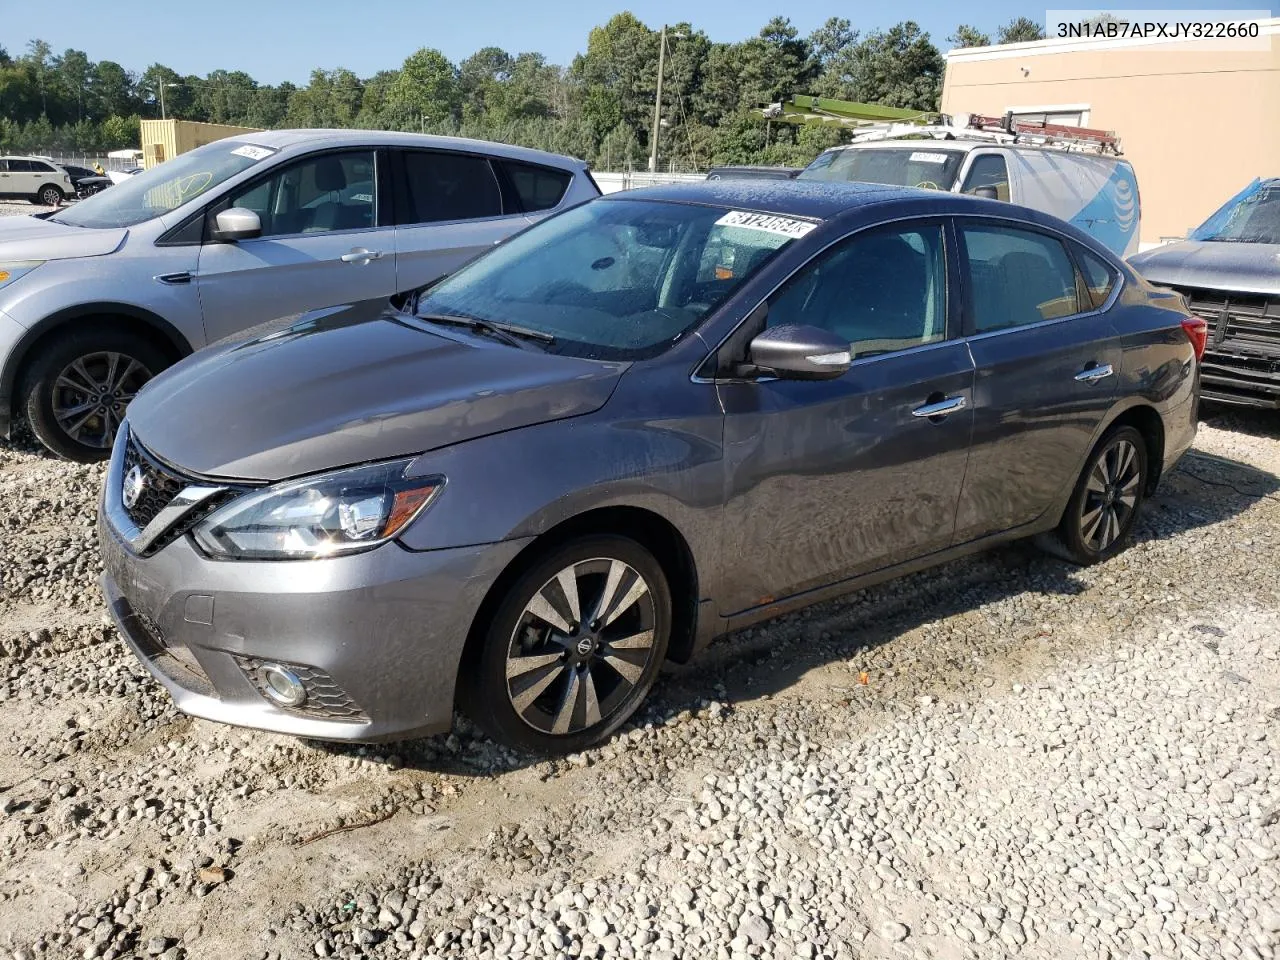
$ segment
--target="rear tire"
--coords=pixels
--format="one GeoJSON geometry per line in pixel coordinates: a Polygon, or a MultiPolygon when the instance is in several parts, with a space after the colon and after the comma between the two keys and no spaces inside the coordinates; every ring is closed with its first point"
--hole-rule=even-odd
{"type": "Polygon", "coordinates": [[[64,199],[64,195],[61,189],[55,185],[50,184],[41,187],[37,194],[35,202],[41,205],[55,207],[61,204],[64,199]]]}
{"type": "Polygon", "coordinates": [[[1145,440],[1139,431],[1129,426],[1119,426],[1106,433],[1090,454],[1057,529],[1041,543],[1049,552],[1082,566],[1104,561],[1125,549],[1144,499],[1148,475],[1148,458],[1145,440]]]}
{"type": "Polygon", "coordinates": [[[487,624],[480,625],[459,677],[460,705],[466,715],[495,740],[520,750],[540,754],[574,753],[605,739],[633,715],[651,689],[665,657],[670,631],[672,602],[666,578],[658,561],[636,541],[616,536],[586,536],[569,541],[531,563],[506,589],[487,624]]]}
{"type": "Polygon", "coordinates": [[[64,336],[58,335],[29,362],[21,382],[20,395],[28,423],[37,439],[49,450],[66,459],[84,463],[104,460],[109,456],[116,431],[134,394],[145,382],[171,364],[167,353],[151,340],[132,331],[107,326],[99,329],[83,329],[64,336]]]}

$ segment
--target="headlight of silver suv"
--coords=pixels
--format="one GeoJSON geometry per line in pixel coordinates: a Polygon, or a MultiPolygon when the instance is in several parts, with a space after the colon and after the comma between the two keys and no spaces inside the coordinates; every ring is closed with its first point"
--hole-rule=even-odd
{"type": "Polygon", "coordinates": [[[5,287],[45,262],[40,260],[22,261],[0,262],[0,288],[5,287]]]}
{"type": "Polygon", "coordinates": [[[364,550],[391,539],[432,502],[444,485],[443,477],[403,477],[411,459],[342,470],[246,493],[212,513],[192,531],[197,543],[209,556],[219,559],[255,559],[259,560],[316,559],[364,550]]]}

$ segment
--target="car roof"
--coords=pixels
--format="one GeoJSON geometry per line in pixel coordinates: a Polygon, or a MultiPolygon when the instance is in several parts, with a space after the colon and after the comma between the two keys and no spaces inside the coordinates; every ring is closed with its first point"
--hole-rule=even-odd
{"type": "Polygon", "coordinates": [[[953,138],[947,139],[929,138],[909,138],[905,137],[846,144],[830,148],[825,152],[839,152],[849,150],[899,149],[910,148],[922,151],[949,151],[965,153],[982,148],[1001,149],[1016,152],[1034,151],[1040,153],[1076,157],[1081,156],[1116,161],[1124,160],[1124,157],[1090,151],[1070,150],[1050,145],[1026,143],[999,142],[990,140],[953,138]]]}
{"type": "Polygon", "coordinates": [[[858,182],[776,179],[755,179],[743,178],[672,184],[619,192],[607,195],[603,200],[653,200],[707,205],[820,220],[827,220],[854,207],[891,200],[931,195],[942,196],[936,192],[858,182]]]}
{"type": "Polygon", "coordinates": [[[398,146],[473,151],[511,159],[578,170],[585,168],[585,162],[574,158],[533,149],[466,138],[387,131],[336,129],[319,128],[265,131],[235,135],[226,139],[279,149],[320,146],[398,146]]]}

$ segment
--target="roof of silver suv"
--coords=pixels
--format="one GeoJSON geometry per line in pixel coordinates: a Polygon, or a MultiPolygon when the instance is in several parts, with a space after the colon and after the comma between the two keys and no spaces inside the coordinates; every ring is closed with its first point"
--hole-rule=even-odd
{"type": "Polygon", "coordinates": [[[585,168],[586,162],[539,150],[465,138],[387,131],[318,128],[266,131],[236,135],[227,139],[282,149],[302,145],[314,145],[318,140],[333,145],[411,146],[420,148],[461,149],[471,148],[477,152],[563,168],[567,161],[585,168]]]}

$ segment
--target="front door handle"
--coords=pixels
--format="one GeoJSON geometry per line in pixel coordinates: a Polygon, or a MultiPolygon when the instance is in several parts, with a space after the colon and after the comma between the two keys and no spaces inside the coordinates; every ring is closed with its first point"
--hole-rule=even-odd
{"type": "Polygon", "coordinates": [[[927,403],[910,411],[913,417],[922,418],[942,418],[962,409],[968,404],[964,396],[945,398],[936,402],[927,403]]]}
{"type": "Polygon", "coordinates": [[[353,248],[350,252],[341,256],[340,260],[345,263],[366,263],[371,261],[380,259],[383,255],[381,251],[372,251],[361,248],[353,248]]]}
{"type": "Polygon", "coordinates": [[[1075,375],[1074,379],[1079,382],[1096,382],[1113,375],[1114,372],[1112,364],[1102,364],[1088,367],[1075,375]]]}

